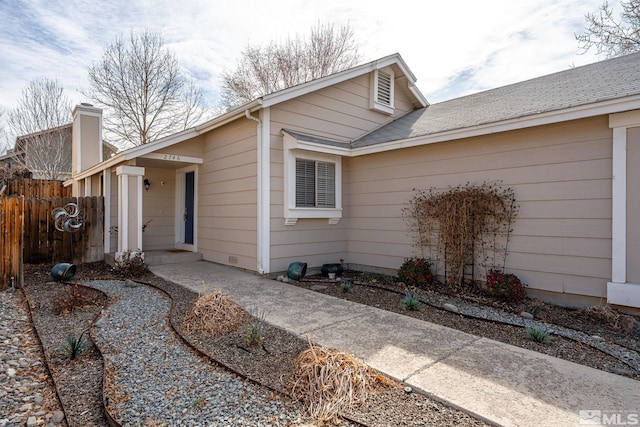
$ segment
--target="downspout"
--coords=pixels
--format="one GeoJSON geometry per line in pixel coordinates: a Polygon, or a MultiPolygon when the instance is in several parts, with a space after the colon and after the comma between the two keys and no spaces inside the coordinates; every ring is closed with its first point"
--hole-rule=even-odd
{"type": "Polygon", "coordinates": [[[268,136],[263,136],[264,130],[263,121],[251,115],[251,111],[248,108],[245,113],[246,118],[257,123],[257,193],[258,197],[257,204],[257,271],[261,274],[265,274],[269,272],[269,228],[270,182],[269,147],[263,146],[266,139],[268,143],[268,136]]]}

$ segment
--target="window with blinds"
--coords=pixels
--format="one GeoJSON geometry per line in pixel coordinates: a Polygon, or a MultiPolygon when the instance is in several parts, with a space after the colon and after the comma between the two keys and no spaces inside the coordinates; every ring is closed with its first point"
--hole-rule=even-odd
{"type": "Polygon", "coordinates": [[[326,162],[301,159],[296,159],[296,207],[319,207],[323,208],[336,206],[335,183],[335,164],[326,162]]]}

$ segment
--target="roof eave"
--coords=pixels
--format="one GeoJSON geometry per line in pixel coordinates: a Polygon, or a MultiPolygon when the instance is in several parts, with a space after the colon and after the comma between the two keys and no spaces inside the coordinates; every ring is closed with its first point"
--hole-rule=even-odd
{"type": "Polygon", "coordinates": [[[462,128],[449,130],[432,134],[423,135],[382,143],[352,149],[352,156],[357,156],[378,153],[398,149],[418,146],[503,132],[568,121],[640,109],[640,94],[629,97],[573,107],[495,122],[462,128]]]}
{"type": "Polygon", "coordinates": [[[263,98],[259,98],[255,100],[235,108],[224,114],[195,127],[194,129],[200,134],[207,132],[246,115],[244,111],[249,110],[253,112],[259,109],[263,106],[263,98]]]}
{"type": "Polygon", "coordinates": [[[422,106],[429,105],[426,99],[416,86],[416,78],[398,52],[368,63],[301,84],[267,95],[262,98],[262,106],[266,107],[281,103],[308,93],[319,90],[362,75],[394,64],[398,66],[407,78],[408,82],[408,88],[422,106]]]}

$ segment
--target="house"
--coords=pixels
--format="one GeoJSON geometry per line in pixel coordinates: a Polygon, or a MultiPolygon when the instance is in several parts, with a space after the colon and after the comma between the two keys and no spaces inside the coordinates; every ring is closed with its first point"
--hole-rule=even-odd
{"type": "MultiPolygon", "coordinates": [[[[16,137],[14,148],[8,150],[4,155],[0,156],[0,164],[11,165],[20,165],[26,167],[30,172],[31,178],[38,179],[67,180],[71,178],[72,154],[72,122],[61,126],[16,137]]],[[[109,158],[117,152],[117,148],[103,140],[102,146],[103,158],[109,158]]]]}
{"type": "Polygon", "coordinates": [[[640,308],[640,221],[640,193],[636,192],[640,177],[640,53],[572,69],[496,89],[430,105],[416,86],[416,78],[398,54],[265,96],[196,127],[120,153],[106,160],[100,157],[99,135],[90,139],[84,129],[99,128],[101,110],[81,105],[74,112],[74,124],[84,130],[74,141],[73,192],[77,195],[103,194],[109,201],[105,229],[118,225],[118,236],[106,234],[105,252],[144,251],[175,249],[199,252],[205,260],[268,274],[285,271],[290,263],[303,260],[310,268],[344,259],[352,268],[394,270],[414,252],[401,212],[415,189],[444,188],[470,182],[500,181],[513,188],[521,209],[513,230],[506,270],[518,274],[533,296],[576,307],[605,301],[622,306],[640,308]]]}

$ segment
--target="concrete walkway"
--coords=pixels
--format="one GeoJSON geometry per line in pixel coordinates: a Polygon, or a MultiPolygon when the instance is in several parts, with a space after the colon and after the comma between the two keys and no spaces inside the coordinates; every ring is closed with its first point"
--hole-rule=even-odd
{"type": "Polygon", "coordinates": [[[494,424],[509,426],[540,426],[623,425],[622,421],[639,421],[640,403],[640,382],[542,354],[465,333],[452,329],[314,292],[209,262],[198,262],[154,266],[150,269],[157,275],[198,292],[220,289],[244,307],[266,312],[266,321],[304,338],[308,336],[319,345],[352,353],[376,369],[452,406],[460,408],[494,424]]]}

